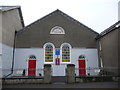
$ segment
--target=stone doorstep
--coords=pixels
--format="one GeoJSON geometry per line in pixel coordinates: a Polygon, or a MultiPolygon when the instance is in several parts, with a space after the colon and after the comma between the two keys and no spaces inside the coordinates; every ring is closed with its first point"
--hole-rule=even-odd
{"type": "Polygon", "coordinates": [[[1,83],[6,84],[24,84],[22,83],[29,84],[35,84],[44,83],[44,80],[42,79],[5,79],[1,81],[3,82],[1,83]]]}

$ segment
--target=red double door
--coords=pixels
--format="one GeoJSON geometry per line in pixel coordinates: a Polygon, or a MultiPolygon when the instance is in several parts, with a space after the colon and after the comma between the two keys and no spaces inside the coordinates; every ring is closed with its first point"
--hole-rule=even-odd
{"type": "Polygon", "coordinates": [[[36,74],[36,60],[28,60],[28,76],[35,76],[36,74]]]}
{"type": "Polygon", "coordinates": [[[79,68],[79,75],[86,75],[86,64],[85,60],[78,60],[79,68]]]}

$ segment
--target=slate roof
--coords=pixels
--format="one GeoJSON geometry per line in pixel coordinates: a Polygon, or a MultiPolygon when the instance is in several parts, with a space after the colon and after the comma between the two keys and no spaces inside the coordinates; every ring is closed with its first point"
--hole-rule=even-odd
{"type": "Polygon", "coordinates": [[[18,9],[20,15],[21,21],[23,28],[25,26],[24,23],[23,17],[22,14],[21,7],[19,6],[0,6],[0,12],[4,12],[16,9],[18,9]]]}
{"type": "Polygon", "coordinates": [[[49,14],[39,19],[32,23],[20,30],[18,32],[24,31],[27,27],[28,28],[34,24],[41,21],[54,14],[55,13],[59,13],[64,16],[76,23],[80,24],[82,27],[86,28],[91,31],[95,33],[95,34],[99,34],[99,33],[93,30],[80,22],[68,15],[61,11],[61,10],[58,9],[49,14]]]}
{"type": "Polygon", "coordinates": [[[120,20],[114,24],[107,29],[100,33],[98,37],[95,38],[98,39],[111,32],[114,30],[117,30],[115,29],[120,28],[120,20]]]}

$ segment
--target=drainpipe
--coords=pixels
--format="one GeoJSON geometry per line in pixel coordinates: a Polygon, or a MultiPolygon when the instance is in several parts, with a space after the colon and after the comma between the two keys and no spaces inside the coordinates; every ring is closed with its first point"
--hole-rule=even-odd
{"type": "Polygon", "coordinates": [[[16,39],[15,41],[16,37],[17,31],[15,31],[14,38],[14,39],[13,51],[12,64],[11,73],[5,76],[5,78],[13,74],[14,62],[15,49],[15,47],[16,39]]]}

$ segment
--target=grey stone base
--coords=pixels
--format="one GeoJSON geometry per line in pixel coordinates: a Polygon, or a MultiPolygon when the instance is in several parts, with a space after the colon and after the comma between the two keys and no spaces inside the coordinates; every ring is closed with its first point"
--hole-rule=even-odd
{"type": "Polygon", "coordinates": [[[108,81],[106,82],[113,81],[118,81],[116,82],[120,81],[120,77],[107,76],[101,77],[83,77],[77,76],[75,80],[76,82],[76,83],[89,82],[104,82],[108,81]]]}
{"type": "Polygon", "coordinates": [[[10,78],[12,79],[8,78],[10,79],[4,79],[2,80],[2,84],[39,84],[44,83],[43,79],[32,79],[34,78],[30,79],[16,79],[10,78]]]}

